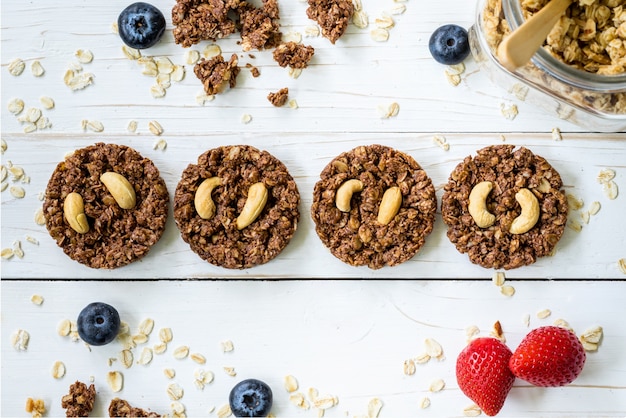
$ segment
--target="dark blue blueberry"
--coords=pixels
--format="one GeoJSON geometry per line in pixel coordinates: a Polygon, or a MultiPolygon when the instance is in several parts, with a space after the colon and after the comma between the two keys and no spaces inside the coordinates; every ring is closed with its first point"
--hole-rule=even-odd
{"type": "Polygon", "coordinates": [[[229,395],[229,402],[232,413],[237,417],[265,417],[269,415],[273,400],[272,392],[269,386],[265,383],[256,379],[248,379],[240,382],[234,386],[229,395]]]}
{"type": "Polygon", "coordinates": [[[447,24],[436,29],[431,36],[429,42],[429,50],[434,59],[441,64],[452,65],[460,63],[467,57],[470,52],[467,30],[457,25],[451,24],[447,24]]]}
{"type": "Polygon", "coordinates": [[[130,5],[121,12],[118,18],[118,31],[121,38],[125,44],[132,48],[139,49],[146,49],[156,44],[160,39],[165,31],[166,23],[165,19],[161,11],[153,5],[142,2],[138,2],[130,5]]]}
{"type": "Polygon", "coordinates": [[[80,313],[77,320],[77,326],[79,335],[82,340],[91,345],[98,346],[107,344],[115,339],[120,329],[120,318],[116,309],[106,303],[100,302],[93,302],[85,307],[80,313]]]}

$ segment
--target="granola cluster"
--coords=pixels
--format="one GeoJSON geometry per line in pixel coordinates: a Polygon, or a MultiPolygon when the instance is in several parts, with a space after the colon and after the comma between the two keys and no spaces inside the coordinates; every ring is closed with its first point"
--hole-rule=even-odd
{"type": "MultiPolygon", "coordinates": [[[[582,70],[599,74],[620,74],[626,72],[626,15],[624,0],[576,0],[548,37],[545,48],[558,59],[582,70]]],[[[547,87],[559,96],[584,108],[590,108],[611,114],[626,114],[626,93],[620,92],[610,93],[584,90],[570,86],[547,74],[531,63],[517,70],[524,74],[530,81],[547,87]]],[[[511,30],[504,16],[501,0],[487,0],[482,16],[482,22],[485,38],[492,52],[496,50],[502,40],[511,30]]],[[[524,9],[528,15],[544,6],[547,0],[521,0],[524,9]]],[[[562,115],[567,119],[568,115],[562,115]]]]}
{"type": "Polygon", "coordinates": [[[308,7],[306,11],[308,17],[318,23],[321,28],[322,34],[325,37],[333,44],[344,34],[354,13],[354,6],[351,0],[308,0],[308,7]]]}
{"type": "Polygon", "coordinates": [[[262,6],[258,8],[244,0],[178,0],[172,10],[172,21],[175,27],[173,31],[175,42],[185,47],[191,46],[203,40],[213,40],[224,38],[238,31],[241,32],[243,50],[272,48],[279,43],[281,36],[278,23],[279,11],[277,0],[264,0],[262,6]]]}
{"type": "Polygon", "coordinates": [[[111,417],[130,417],[132,418],[137,417],[156,418],[162,416],[154,412],[149,412],[137,407],[132,407],[127,401],[118,398],[114,398],[111,402],[108,409],[109,415],[111,417]]]}
{"type": "Polygon", "coordinates": [[[273,106],[280,107],[287,103],[288,98],[288,94],[289,92],[287,87],[285,87],[276,92],[270,92],[267,97],[270,102],[273,106]]]}
{"type": "Polygon", "coordinates": [[[241,69],[238,66],[238,59],[236,54],[233,53],[229,61],[225,63],[223,55],[218,55],[208,60],[203,58],[194,66],[194,73],[202,83],[206,94],[211,95],[223,92],[227,86],[232,88],[236,86],[236,78],[241,69]]]}
{"type": "Polygon", "coordinates": [[[288,67],[296,69],[302,69],[307,67],[314,54],[315,49],[311,46],[307,46],[291,41],[290,41],[280,45],[274,50],[273,55],[274,60],[282,67],[288,67]]]}
{"type": "Polygon", "coordinates": [[[86,384],[79,381],[77,381],[70,386],[69,392],[70,393],[62,397],[62,406],[66,411],[66,417],[87,417],[93,409],[96,393],[94,384],[91,384],[88,388],[86,384]]]}

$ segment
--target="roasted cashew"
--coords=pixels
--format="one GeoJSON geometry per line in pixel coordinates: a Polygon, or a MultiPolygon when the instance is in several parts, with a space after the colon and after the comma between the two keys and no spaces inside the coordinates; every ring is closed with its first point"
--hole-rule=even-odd
{"type": "Polygon", "coordinates": [[[495,216],[488,211],[486,205],[486,199],[493,187],[492,181],[482,181],[474,186],[469,195],[469,212],[479,228],[487,228],[495,223],[495,216]]]}
{"type": "Polygon", "coordinates": [[[124,176],[115,172],[105,172],[100,176],[100,180],[106,187],[109,192],[121,208],[126,209],[132,209],[136,203],[136,196],[134,188],[124,176]]]}
{"type": "Polygon", "coordinates": [[[81,234],[87,233],[89,230],[89,226],[87,218],[84,212],[84,205],[82,196],[75,192],[73,192],[68,194],[64,200],[63,210],[65,218],[72,229],[81,234]]]}
{"type": "Polygon", "coordinates": [[[263,209],[268,199],[268,192],[266,186],[261,181],[252,185],[249,189],[248,196],[241,213],[236,220],[237,229],[240,230],[251,224],[259,215],[263,209]]]}
{"type": "Polygon", "coordinates": [[[336,198],[336,206],[340,211],[345,212],[349,212],[351,208],[351,200],[352,196],[355,192],[359,192],[363,190],[363,183],[359,180],[355,179],[351,179],[346,181],[337,189],[336,198]]]}
{"type": "Polygon", "coordinates": [[[398,212],[402,203],[402,194],[398,186],[394,186],[386,190],[383,196],[379,209],[377,220],[381,224],[385,225],[389,224],[398,212]]]}
{"type": "Polygon", "coordinates": [[[528,232],[538,221],[540,213],[539,203],[535,195],[530,190],[523,188],[516,193],[515,198],[522,208],[520,215],[513,220],[509,232],[513,234],[522,234],[528,232]]]}
{"type": "Polygon", "coordinates": [[[221,177],[212,177],[204,180],[197,189],[194,199],[194,204],[197,214],[203,219],[210,219],[216,214],[216,206],[212,199],[211,194],[215,188],[222,185],[221,177]]]}

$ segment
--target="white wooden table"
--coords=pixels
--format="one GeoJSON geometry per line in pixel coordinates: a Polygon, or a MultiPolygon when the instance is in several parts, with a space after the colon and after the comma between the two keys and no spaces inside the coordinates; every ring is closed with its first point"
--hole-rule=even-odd
{"type": "MultiPolygon", "coordinates": [[[[108,370],[122,370],[127,380],[120,396],[135,404],[163,413],[170,411],[163,368],[177,369],[175,381],[185,388],[184,404],[189,416],[215,415],[238,377],[258,377],[275,388],[275,416],[316,416],[291,404],[281,382],[285,374],[297,376],[304,393],[310,386],[338,397],[340,404],[326,411],[326,416],[364,416],[369,400],[378,396],[385,404],[379,416],[460,416],[471,402],[457,389],[453,362],[466,341],[464,328],[477,324],[485,335],[499,319],[512,349],[529,329],[564,317],[579,334],[593,325],[603,325],[606,337],[578,380],[564,389],[537,389],[518,380],[501,414],[505,416],[624,416],[626,412],[626,332],[624,327],[626,280],[617,263],[626,256],[626,133],[593,134],[553,117],[492,85],[470,57],[458,87],[446,81],[445,67],[433,61],[426,46],[431,32],[445,22],[469,27],[473,23],[475,3],[457,0],[433,2],[406,1],[406,13],[395,16],[388,42],[374,42],[369,35],[374,19],[397,4],[391,0],[363,0],[371,25],[363,30],[354,26],[334,45],[322,37],[303,37],[303,42],[316,48],[314,59],[297,79],[274,62],[270,51],[241,52],[237,35],[217,42],[225,56],[238,53],[242,67],[248,62],[261,70],[256,79],[243,67],[236,86],[201,106],[195,100],[202,87],[185,60],[185,50],[172,42],[169,0],[153,1],[166,14],[168,30],[162,42],[144,55],[167,56],[175,64],[186,65],[186,78],[170,86],[164,98],[154,99],[149,91],[155,80],[142,74],[142,66],[124,56],[118,36],[110,29],[127,2],[3,1],[1,7],[2,37],[1,52],[2,138],[7,144],[1,164],[23,167],[30,183],[12,182],[2,193],[1,248],[10,248],[19,240],[25,256],[2,260],[2,416],[21,416],[27,396],[45,399],[51,417],[65,414],[59,403],[72,381],[93,378],[100,394],[94,415],[104,415],[112,394],[104,381],[108,370]],[[335,259],[319,241],[309,214],[313,187],[323,167],[337,154],[363,144],[383,143],[413,155],[433,180],[439,200],[450,172],[464,157],[485,146],[502,142],[525,146],[548,159],[562,175],[566,191],[585,201],[583,211],[597,200],[602,208],[579,232],[567,228],[554,256],[505,274],[518,292],[507,298],[489,280],[494,272],[474,265],[448,241],[440,214],[424,248],[411,260],[399,266],[377,270],[350,267],[335,259]],[[248,144],[267,150],[284,162],[296,180],[301,194],[301,220],[297,233],[283,253],[266,265],[239,271],[217,268],[199,259],[181,239],[171,216],[163,237],[142,261],[114,271],[91,270],[67,258],[34,218],[52,170],[67,152],[97,142],[127,144],[153,160],[161,171],[172,197],[182,170],[207,149],[226,144],[248,144]],[[175,346],[188,345],[208,358],[205,369],[214,371],[216,380],[201,392],[192,385],[196,363],[172,359],[173,346],[146,366],[128,368],[106,362],[123,348],[118,344],[91,350],[56,335],[56,325],[64,318],[73,319],[84,305],[98,298],[114,304],[134,330],[144,318],[154,318],[157,328],[172,327],[175,346]],[[82,69],[95,75],[94,85],[73,93],[62,81],[79,48],[93,51],[94,60],[82,69]],[[6,105],[14,97],[43,110],[53,127],[28,134],[6,105]],[[424,338],[434,338],[444,346],[446,360],[421,365],[414,376],[403,375],[403,361],[422,353],[424,338]],[[614,168],[621,195],[609,201],[595,177],[604,168],[614,168]],[[273,107],[265,96],[285,86],[299,107],[273,107]],[[32,334],[27,351],[18,353],[10,344],[10,335],[19,328],[32,334]],[[8,64],[17,57],[26,61],[26,71],[16,78],[8,73],[8,64]],[[63,360],[68,372],[60,381],[52,378],[49,371],[55,360],[63,360]],[[397,117],[381,118],[378,108],[396,102],[401,107],[397,117]],[[101,121],[104,132],[83,131],[81,120],[101,121]],[[430,382],[439,377],[447,383],[442,393],[427,393],[430,382]],[[161,138],[150,134],[147,123],[156,119],[164,128],[161,138]],[[520,112],[514,119],[505,119],[500,110],[516,104],[520,112]],[[45,69],[45,75],[34,78],[29,67],[37,59],[45,69]],[[232,353],[221,353],[219,342],[230,338],[236,346],[232,353]],[[27,194],[21,200],[10,196],[9,186],[21,186],[27,194]],[[46,111],[38,99],[43,96],[54,98],[55,108],[46,111]],[[447,152],[433,142],[434,135],[445,138],[450,147],[447,152]],[[46,298],[40,307],[29,302],[32,293],[46,298]],[[535,312],[551,308],[553,315],[540,321],[535,312]],[[428,395],[432,406],[422,411],[417,404],[428,395]],[[237,378],[224,374],[223,366],[235,366],[237,378]],[[139,122],[136,134],[126,130],[130,120],[139,122]],[[153,148],[160,138],[168,143],[165,151],[153,148]],[[552,128],[560,128],[563,140],[552,139],[552,128]],[[522,321],[529,314],[530,328],[522,321]]],[[[306,2],[280,0],[282,33],[303,33],[313,23],[306,18],[306,2]]],[[[209,42],[192,47],[202,52],[209,42]]],[[[569,217],[579,221],[580,210],[569,217]]]]}

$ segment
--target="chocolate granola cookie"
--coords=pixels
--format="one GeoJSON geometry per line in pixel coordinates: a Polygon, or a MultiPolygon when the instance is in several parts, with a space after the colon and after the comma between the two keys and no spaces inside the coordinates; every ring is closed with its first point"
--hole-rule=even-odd
{"type": "Polygon", "coordinates": [[[47,185],[43,207],[47,228],[51,236],[69,257],[92,268],[114,268],[126,265],[144,256],[161,237],[167,220],[169,197],[166,186],[153,162],[131,148],[121,145],[99,143],[78,150],[57,165],[47,185]]]}
{"type": "Polygon", "coordinates": [[[334,256],[351,265],[358,266],[366,265],[373,269],[399,264],[413,257],[424,244],[426,238],[432,231],[437,206],[435,192],[432,182],[426,173],[414,159],[408,155],[383,145],[359,146],[334,158],[324,169],[314,188],[311,215],[316,225],[316,232],[324,244],[334,256]]]}
{"type": "Polygon", "coordinates": [[[469,156],[453,170],[444,191],[442,202],[442,217],[448,227],[447,236],[461,253],[467,253],[471,261],[486,268],[510,269],[534,263],[538,257],[550,255],[563,234],[568,214],[568,204],[565,194],[561,191],[562,181],[558,172],[543,158],[522,147],[515,149],[515,145],[497,145],[480,149],[475,157],[469,156]]]}
{"type": "Polygon", "coordinates": [[[174,203],[174,217],[183,239],[201,258],[215,265],[233,269],[243,269],[266,263],[276,257],[287,245],[297,229],[300,197],[296,184],[284,164],[266,151],[262,151],[250,146],[238,145],[215,148],[200,155],[197,164],[190,164],[184,171],[176,189],[174,203]]]}

